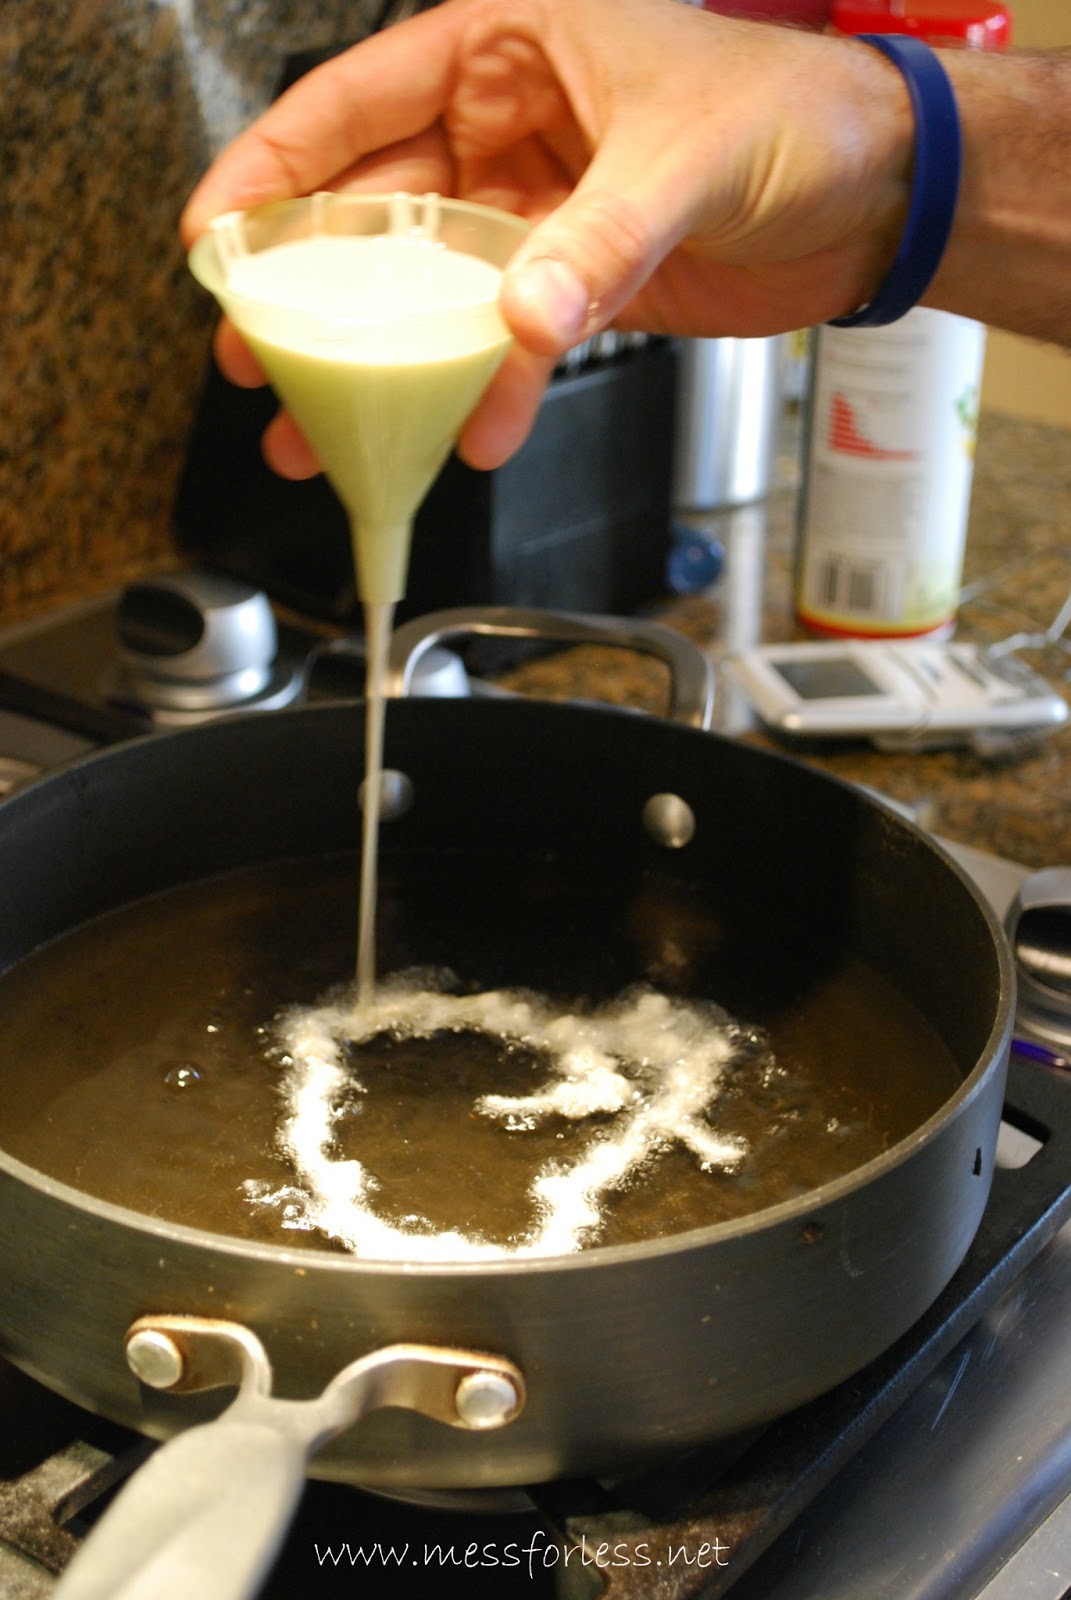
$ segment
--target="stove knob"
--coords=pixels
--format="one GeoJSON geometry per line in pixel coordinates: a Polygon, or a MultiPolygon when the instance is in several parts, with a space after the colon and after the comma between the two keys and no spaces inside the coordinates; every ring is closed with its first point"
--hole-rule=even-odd
{"type": "Polygon", "coordinates": [[[1066,1053],[1071,1044],[1071,868],[1058,866],[1027,875],[1006,914],[1005,929],[1017,969],[1017,1030],[1024,1036],[1066,1053]]]}
{"type": "Polygon", "coordinates": [[[263,593],[237,580],[200,571],[159,577],[130,585],[121,596],[117,611],[118,652],[136,693],[151,704],[187,710],[222,709],[255,698],[268,684],[277,650],[276,624],[269,602],[263,593]]]}

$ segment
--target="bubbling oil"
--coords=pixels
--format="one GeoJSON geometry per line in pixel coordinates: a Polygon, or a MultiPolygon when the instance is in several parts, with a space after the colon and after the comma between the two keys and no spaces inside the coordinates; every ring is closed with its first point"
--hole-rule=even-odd
{"type": "Polygon", "coordinates": [[[707,892],[512,855],[508,875],[497,857],[437,852],[385,858],[381,894],[384,969],[411,976],[382,982],[366,1006],[336,985],[352,964],[356,862],[352,856],[274,863],[166,891],[77,928],[0,976],[6,1047],[0,1103],[0,1149],[90,1195],[163,1219],[235,1238],[395,1260],[487,1259],[628,1244],[716,1224],[792,1199],[858,1167],[916,1129],[957,1087],[962,1077],[935,1031],[879,972],[846,952],[823,948],[811,929],[772,925],[764,908],[715,912],[707,892]],[[443,975],[460,950],[467,959],[464,979],[443,975]]]}
{"type": "Polygon", "coordinates": [[[277,1141],[297,1180],[276,1191],[254,1183],[244,1187],[253,1205],[282,1208],[289,1226],[313,1227],[355,1254],[374,1259],[458,1261],[502,1256],[555,1256],[573,1253],[600,1238],[607,1200],[648,1171],[665,1149],[675,1145],[690,1151],[702,1171],[733,1172],[747,1153],[747,1142],[708,1121],[736,1032],[707,1006],[683,1002],[644,988],[593,1011],[565,1010],[543,996],[504,991],[457,995],[417,978],[383,985],[373,1001],[338,1002],[292,1012],[280,1022],[285,1113],[277,1141]],[[526,1093],[479,1093],[469,1115],[489,1118],[517,1140],[552,1118],[569,1130],[568,1153],[535,1163],[525,1199],[533,1224],[498,1240],[452,1228],[438,1231],[420,1216],[393,1222],[376,1212],[376,1177],[359,1158],[335,1154],[339,1108],[368,1091],[352,1059],[353,1045],[482,1035],[501,1049],[523,1048],[545,1063],[546,1075],[526,1093]]]}

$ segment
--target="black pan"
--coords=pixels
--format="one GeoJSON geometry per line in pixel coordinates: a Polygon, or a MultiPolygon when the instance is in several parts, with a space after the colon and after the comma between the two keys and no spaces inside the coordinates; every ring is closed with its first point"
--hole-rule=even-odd
{"type": "MultiPolygon", "coordinates": [[[[771,1419],[833,1386],[889,1346],[935,1298],[964,1256],[987,1200],[1001,1111],[1012,1009],[1012,973],[992,912],[957,865],[919,830],[864,794],[788,759],[677,725],[605,710],[498,701],[398,702],[387,715],[388,763],[412,780],[412,805],[385,828],[382,855],[388,902],[401,909],[387,932],[385,958],[459,966],[478,981],[607,994],[642,979],[699,991],[772,1033],[846,962],[865,966],[939,1042],[956,1080],[934,1108],[881,1155],[817,1188],[720,1224],[563,1258],[446,1266],[381,1263],[223,1236],[94,1197],[0,1154],[1,1338],[5,1356],[78,1403],[163,1437],[219,1411],[222,1396],[192,1392],[241,1380],[243,1412],[211,1449],[234,1484],[256,1463],[262,1505],[288,1504],[316,1447],[315,1473],[388,1490],[453,1490],[610,1472],[771,1419]],[[269,1389],[298,1400],[317,1395],[347,1368],[318,1414],[294,1428],[256,1410],[269,1389]],[[693,838],[657,820],[688,813],[653,796],[681,798],[695,819],[693,838]]],[[[0,809],[0,965],[6,969],[101,914],[188,883],[264,863],[321,859],[352,851],[361,760],[360,709],[334,705],[226,721],[114,748],[43,782],[0,809]]],[[[119,1592],[115,1570],[74,1578],[70,1595],[119,1592]]],[[[868,1054],[866,1019],[844,1043],[844,1072],[868,1054]]],[[[171,1482],[157,1514],[172,1530],[188,1520],[171,1482]]],[[[133,1524],[154,1529],[150,1484],[133,1524]]],[[[185,1484],[199,1506],[202,1462],[185,1484]]]]}

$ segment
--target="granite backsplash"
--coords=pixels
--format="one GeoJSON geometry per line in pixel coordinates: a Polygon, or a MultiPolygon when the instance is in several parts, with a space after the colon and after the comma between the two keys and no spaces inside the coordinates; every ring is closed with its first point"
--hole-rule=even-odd
{"type": "Polygon", "coordinates": [[[171,501],[208,352],[214,309],[187,273],[175,226],[183,203],[212,155],[270,100],[288,54],[358,38],[383,6],[380,0],[13,0],[2,0],[0,15],[0,622],[77,588],[88,594],[167,552],[171,501]]]}

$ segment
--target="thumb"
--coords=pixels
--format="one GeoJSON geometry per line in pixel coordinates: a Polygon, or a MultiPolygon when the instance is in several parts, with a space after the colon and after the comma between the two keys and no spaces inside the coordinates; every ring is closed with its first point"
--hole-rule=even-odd
{"type": "Polygon", "coordinates": [[[687,230],[691,209],[679,196],[676,204],[672,197],[679,184],[652,182],[648,174],[638,181],[635,151],[624,176],[617,161],[597,159],[570,197],[534,229],[504,272],[501,308],[519,342],[541,355],[558,355],[608,324],[632,298],[687,230]]]}

